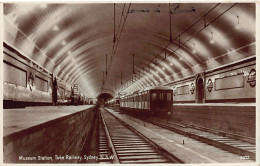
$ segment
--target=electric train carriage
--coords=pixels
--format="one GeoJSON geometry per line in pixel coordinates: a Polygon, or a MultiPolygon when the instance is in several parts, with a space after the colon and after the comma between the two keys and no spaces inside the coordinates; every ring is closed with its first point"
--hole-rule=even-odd
{"type": "Polygon", "coordinates": [[[154,87],[150,87],[140,92],[134,92],[133,94],[125,96],[120,99],[120,109],[123,110],[129,111],[134,111],[147,112],[155,114],[162,113],[170,113],[172,109],[173,105],[173,91],[171,88],[162,86],[158,86],[154,87]]]}
{"type": "Polygon", "coordinates": [[[67,105],[74,104],[79,105],[85,103],[86,99],[81,93],[80,95],[79,89],[74,85],[73,90],[70,85],[66,84],[65,81],[55,76],[50,72],[34,61],[25,56],[12,47],[5,43],[3,45],[4,49],[3,54],[3,108],[18,108],[32,106],[57,105],[67,105]],[[74,94],[75,89],[77,90],[74,94]]]}
{"type": "Polygon", "coordinates": [[[115,99],[110,100],[105,103],[105,106],[114,108],[119,109],[120,107],[120,98],[118,97],[113,98],[115,99]]]}

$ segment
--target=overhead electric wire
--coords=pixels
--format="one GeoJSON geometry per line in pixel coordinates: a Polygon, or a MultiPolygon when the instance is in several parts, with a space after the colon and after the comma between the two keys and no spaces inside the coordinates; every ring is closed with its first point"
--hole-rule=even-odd
{"type": "Polygon", "coordinates": [[[126,4],[124,4],[123,8],[120,19],[117,30],[116,35],[117,38],[117,34],[118,35],[121,23],[123,17],[126,4]]]}
{"type": "MultiPolygon", "coordinates": [[[[131,4],[131,2],[128,7],[128,9],[126,15],[127,16],[124,16],[124,12],[123,14],[125,7],[125,3],[124,6],[123,11],[121,15],[120,22],[118,27],[120,28],[121,20],[122,17],[124,17],[124,20],[120,33],[119,33],[119,29],[118,28],[117,35],[115,35],[115,4],[114,5],[114,36],[115,36],[114,39],[118,39],[113,41],[115,41],[114,44],[111,57],[111,61],[108,66],[107,72],[109,73],[110,67],[112,63],[112,56],[115,55],[116,49],[118,45],[121,35],[122,32],[127,18],[131,4]],[[119,36],[119,37],[116,36],[119,34],[119,36]]],[[[109,75],[105,76],[104,82],[102,88],[103,90],[103,87],[107,78],[107,77],[109,75]]]]}
{"type": "MultiPolygon", "coordinates": [[[[224,14],[236,5],[238,3],[235,3],[219,15],[212,20],[205,26],[193,35],[186,41],[181,44],[183,46],[193,38],[197,35],[209,25],[211,24],[224,14]]],[[[218,6],[221,4],[219,3],[212,8],[206,13],[196,21],[192,24],[176,37],[172,40],[175,40],[180,36],[186,32],[200,21],[203,19],[218,6]]],[[[150,64],[153,64],[153,62],[157,57],[161,55],[161,54],[171,43],[170,41],[160,52],[157,56],[154,57],[151,61],[147,63],[149,69],[150,71],[150,64]]],[[[178,49],[173,50],[170,55],[171,55],[179,49],[181,47],[176,48],[178,49]]],[[[167,58],[163,58],[160,62],[156,62],[159,64],[167,58]]],[[[128,85],[124,90],[130,86],[132,85],[128,85]]],[[[151,66],[152,70],[153,69],[156,68],[151,66]]],[[[140,76],[142,77],[138,78],[139,79],[144,76],[140,76]]],[[[137,71],[140,72],[140,71],[141,70],[137,71]]]]}
{"type": "Polygon", "coordinates": [[[116,50],[120,40],[122,32],[124,28],[126,21],[126,20],[128,16],[129,10],[131,6],[131,2],[128,7],[128,8],[127,12],[125,16],[123,14],[124,20],[121,30],[119,34],[118,41],[117,39],[116,45],[114,49],[114,55],[116,52],[116,50]]]}

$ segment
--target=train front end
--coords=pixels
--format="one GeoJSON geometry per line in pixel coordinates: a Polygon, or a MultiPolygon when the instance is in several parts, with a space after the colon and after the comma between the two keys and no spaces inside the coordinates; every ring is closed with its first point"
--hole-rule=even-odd
{"type": "Polygon", "coordinates": [[[150,108],[151,112],[155,113],[156,114],[171,114],[172,109],[173,105],[173,93],[172,89],[163,87],[165,88],[150,89],[150,99],[151,97],[150,108]]]}

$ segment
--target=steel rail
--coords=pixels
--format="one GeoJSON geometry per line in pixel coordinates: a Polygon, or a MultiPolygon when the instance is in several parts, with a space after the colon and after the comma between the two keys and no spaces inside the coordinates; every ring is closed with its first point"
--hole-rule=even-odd
{"type": "Polygon", "coordinates": [[[114,145],[113,145],[111,137],[105,122],[104,118],[102,114],[100,114],[102,119],[102,121],[104,125],[105,133],[106,133],[109,145],[109,146],[111,149],[115,158],[113,161],[113,163],[117,164],[121,163],[119,161],[119,159],[116,152],[114,145]]]}

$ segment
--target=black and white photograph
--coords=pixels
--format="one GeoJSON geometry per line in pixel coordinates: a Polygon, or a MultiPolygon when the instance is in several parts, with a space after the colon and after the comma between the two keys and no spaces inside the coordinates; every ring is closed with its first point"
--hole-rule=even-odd
{"type": "Polygon", "coordinates": [[[120,1],[40,2],[17,2],[1,2],[0,36],[2,44],[1,49],[1,109],[2,164],[153,164],[160,165],[169,164],[173,165],[192,164],[196,165],[207,164],[225,164],[259,166],[259,122],[257,82],[257,52],[259,53],[259,42],[257,47],[257,34],[259,14],[259,3],[253,2],[179,1],[155,2],[120,1]]]}

